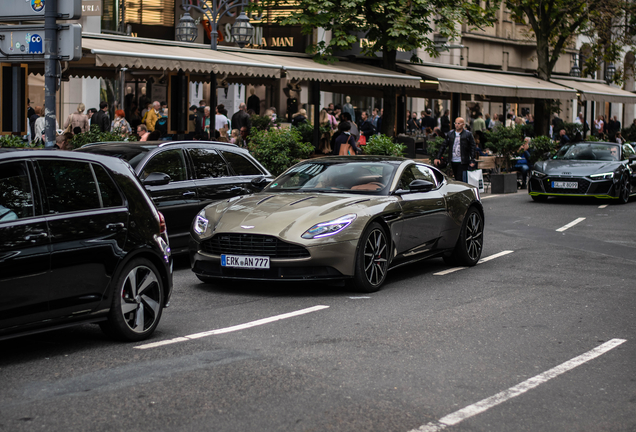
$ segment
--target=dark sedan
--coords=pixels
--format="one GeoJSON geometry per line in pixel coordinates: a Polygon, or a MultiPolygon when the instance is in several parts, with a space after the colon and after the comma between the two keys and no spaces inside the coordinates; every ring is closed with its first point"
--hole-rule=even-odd
{"type": "Polygon", "coordinates": [[[276,280],[317,280],[344,279],[350,281],[356,290],[370,292],[380,289],[390,269],[427,258],[443,255],[447,261],[464,266],[474,266],[480,260],[483,244],[484,214],[478,191],[475,187],[450,179],[434,167],[401,158],[366,156],[318,158],[299,163],[278,177],[262,193],[220,201],[208,206],[199,213],[193,224],[190,254],[193,271],[201,281],[211,282],[217,279],[276,280]]]}
{"type": "Polygon", "coordinates": [[[570,196],[591,197],[616,200],[620,203],[627,203],[630,197],[636,193],[636,157],[633,147],[629,144],[619,144],[604,142],[581,142],[563,146],[554,158],[536,163],[531,174],[528,192],[534,201],[545,201],[551,196],[570,196]]]}
{"type": "Polygon", "coordinates": [[[172,250],[174,254],[187,251],[190,227],[194,218],[201,209],[212,202],[237,196],[258,192],[273,179],[269,172],[244,149],[232,144],[194,141],[170,142],[116,142],[93,144],[82,147],[76,151],[119,157],[127,161],[133,168],[149,193],[156,206],[165,216],[172,250]]]}
{"type": "Polygon", "coordinates": [[[78,324],[98,322],[104,331],[121,339],[132,341],[147,338],[154,331],[169,300],[172,288],[172,263],[163,217],[157,210],[126,162],[109,157],[56,151],[0,151],[0,339],[78,324]]]}

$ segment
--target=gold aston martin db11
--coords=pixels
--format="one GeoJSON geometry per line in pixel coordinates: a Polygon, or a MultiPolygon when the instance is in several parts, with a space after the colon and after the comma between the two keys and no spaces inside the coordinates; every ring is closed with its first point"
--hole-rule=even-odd
{"type": "Polygon", "coordinates": [[[190,256],[193,271],[201,281],[210,282],[219,279],[264,280],[324,280],[347,279],[357,291],[369,292],[377,291],[385,280],[388,270],[423,259],[443,255],[446,261],[465,266],[474,266],[480,258],[483,245],[484,213],[477,188],[451,179],[434,167],[403,158],[364,156],[335,156],[304,161],[287,170],[259,193],[219,201],[205,207],[195,218],[191,231],[190,256]]]}

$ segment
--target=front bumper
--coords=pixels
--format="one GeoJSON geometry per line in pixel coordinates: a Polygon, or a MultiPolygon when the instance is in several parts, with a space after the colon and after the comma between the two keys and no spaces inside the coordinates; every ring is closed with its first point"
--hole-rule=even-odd
{"type": "Polygon", "coordinates": [[[570,177],[548,176],[541,179],[535,176],[532,176],[528,185],[528,193],[532,196],[567,196],[592,197],[604,199],[618,199],[618,193],[616,185],[612,179],[600,180],[593,181],[587,178],[581,177],[574,178],[570,177]],[[567,189],[553,188],[552,185],[554,181],[578,182],[578,189],[567,189]]]}
{"type": "Polygon", "coordinates": [[[325,244],[306,248],[310,256],[306,258],[280,258],[270,257],[270,269],[265,270],[259,269],[244,269],[221,266],[221,255],[203,251],[200,244],[192,239],[190,243],[190,255],[191,267],[194,273],[200,276],[210,278],[252,280],[279,280],[294,281],[347,279],[353,277],[355,270],[355,261],[357,241],[351,241],[325,244]]]}

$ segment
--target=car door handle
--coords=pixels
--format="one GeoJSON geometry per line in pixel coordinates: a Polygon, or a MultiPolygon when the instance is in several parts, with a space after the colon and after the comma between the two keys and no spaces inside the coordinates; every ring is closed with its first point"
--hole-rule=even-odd
{"type": "Polygon", "coordinates": [[[106,229],[107,229],[111,231],[118,231],[122,230],[125,226],[125,224],[123,223],[111,223],[106,225],[106,229]]]}
{"type": "Polygon", "coordinates": [[[26,241],[30,241],[35,242],[36,240],[48,237],[48,234],[45,232],[40,232],[42,233],[33,234],[26,236],[25,239],[26,241]]]}
{"type": "Polygon", "coordinates": [[[182,196],[187,197],[195,196],[196,194],[196,192],[192,191],[187,191],[183,193],[182,196]]]}
{"type": "Polygon", "coordinates": [[[443,202],[441,201],[439,201],[435,204],[438,205],[443,205],[443,202]]]}

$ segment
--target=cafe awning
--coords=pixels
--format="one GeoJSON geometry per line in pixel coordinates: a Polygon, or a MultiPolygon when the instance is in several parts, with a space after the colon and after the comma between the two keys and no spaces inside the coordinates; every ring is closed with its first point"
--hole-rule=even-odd
{"type": "Polygon", "coordinates": [[[564,78],[552,78],[551,81],[561,85],[570,87],[576,89],[580,94],[580,100],[585,101],[606,102],[632,104],[636,104],[636,95],[632,93],[622,89],[608,85],[601,81],[580,79],[564,78]]]}
{"type": "Polygon", "coordinates": [[[121,67],[141,69],[176,71],[181,69],[187,72],[208,73],[212,72],[238,76],[255,77],[280,78],[281,66],[267,62],[261,62],[254,59],[250,61],[231,53],[207,49],[181,46],[170,44],[157,44],[130,42],[101,38],[83,37],[82,42],[83,50],[95,56],[95,67],[121,67]]]}
{"type": "Polygon", "coordinates": [[[420,78],[397,72],[387,70],[382,68],[361,63],[353,63],[345,60],[341,60],[331,64],[319,64],[309,57],[296,57],[277,55],[238,52],[234,55],[250,60],[267,62],[280,65],[288,79],[316,81],[334,83],[347,83],[361,85],[389,86],[420,87],[420,78]]]}
{"type": "Polygon", "coordinates": [[[438,91],[457,93],[491,96],[497,97],[553,99],[576,99],[576,90],[551,82],[545,81],[530,75],[499,72],[488,72],[456,67],[448,67],[408,64],[399,64],[401,68],[415,73],[424,78],[425,82],[432,83],[438,82],[438,91]]]}

